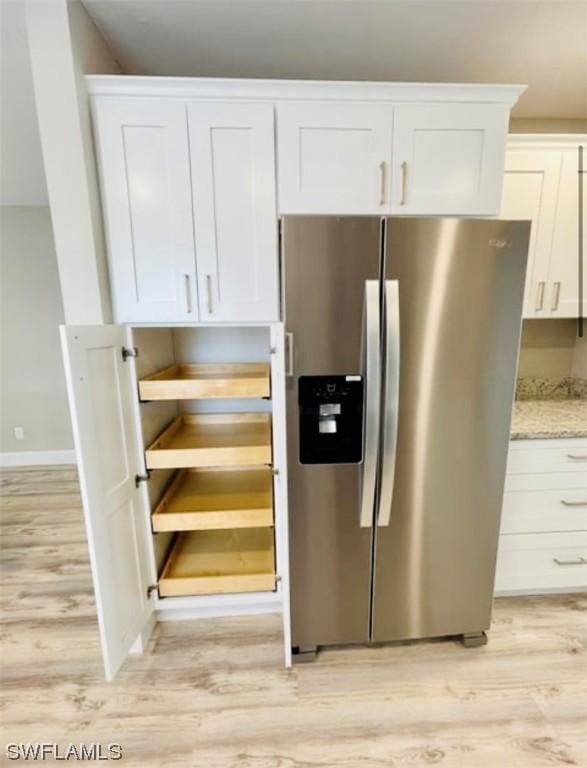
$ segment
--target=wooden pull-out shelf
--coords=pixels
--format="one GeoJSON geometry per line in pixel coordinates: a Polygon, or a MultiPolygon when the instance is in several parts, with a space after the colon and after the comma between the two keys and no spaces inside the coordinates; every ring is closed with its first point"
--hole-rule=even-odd
{"type": "Polygon", "coordinates": [[[140,400],[202,399],[207,398],[262,398],[270,396],[270,380],[269,365],[265,363],[243,363],[239,364],[184,364],[176,365],[142,379],[139,383],[140,400]]]}
{"type": "Polygon", "coordinates": [[[271,464],[272,459],[271,444],[271,421],[269,413],[245,414],[210,414],[184,415],[175,420],[146,450],[146,464],[149,469],[194,467],[246,466],[271,464]]]}
{"type": "Polygon", "coordinates": [[[228,469],[193,469],[180,471],[174,479],[152,515],[153,530],[157,532],[172,531],[253,528],[273,525],[273,486],[271,469],[266,468],[236,470],[228,469]]]}
{"type": "Polygon", "coordinates": [[[161,597],[259,591],[272,591],[275,587],[275,576],[273,530],[269,528],[244,529],[194,532],[179,534],[159,580],[159,593],[161,597]]]}

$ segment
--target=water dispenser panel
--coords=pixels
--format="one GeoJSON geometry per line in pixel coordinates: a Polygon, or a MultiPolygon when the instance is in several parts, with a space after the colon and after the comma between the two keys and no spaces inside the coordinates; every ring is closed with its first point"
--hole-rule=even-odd
{"type": "Polygon", "coordinates": [[[334,376],[300,376],[298,382],[299,432],[299,459],[302,464],[359,463],[362,459],[363,431],[363,381],[360,375],[336,375],[334,376]]]}

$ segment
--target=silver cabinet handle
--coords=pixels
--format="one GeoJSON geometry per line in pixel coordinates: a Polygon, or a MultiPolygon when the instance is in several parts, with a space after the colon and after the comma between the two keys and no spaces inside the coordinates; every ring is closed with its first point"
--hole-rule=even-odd
{"type": "Polygon", "coordinates": [[[384,205],[386,200],[386,183],[385,185],[386,177],[386,164],[383,160],[379,165],[380,175],[380,205],[384,205]]]}
{"type": "Polygon", "coordinates": [[[192,312],[192,300],[190,279],[190,275],[186,272],[184,275],[185,292],[186,298],[186,312],[191,315],[192,312]]]}
{"type": "Polygon", "coordinates": [[[401,163],[401,195],[399,204],[402,206],[406,204],[406,194],[408,163],[405,161],[401,163]]]}
{"type": "Polygon", "coordinates": [[[560,280],[553,283],[553,297],[551,307],[551,311],[555,311],[558,310],[560,297],[561,284],[560,280]]]}
{"type": "Polygon", "coordinates": [[[399,291],[399,284],[397,280],[385,280],[385,368],[383,389],[384,395],[384,407],[382,449],[381,486],[378,521],[378,525],[382,527],[389,525],[391,514],[395,473],[397,446],[399,400],[400,342],[399,291]]]}
{"type": "Polygon", "coordinates": [[[380,378],[381,374],[380,353],[380,313],[379,280],[366,280],[365,285],[362,345],[362,369],[365,395],[364,410],[364,428],[363,435],[364,449],[361,480],[361,494],[359,527],[371,527],[373,522],[377,474],[377,461],[379,438],[380,378]]]}
{"type": "Polygon", "coordinates": [[[286,358],[287,362],[285,375],[288,377],[294,376],[294,340],[293,333],[287,331],[285,334],[286,358]]]}
{"type": "Polygon", "coordinates": [[[543,309],[544,299],[545,283],[544,281],[540,281],[537,286],[537,294],[535,308],[536,311],[539,311],[543,309]]]}
{"type": "Polygon", "coordinates": [[[212,282],[212,278],[210,274],[207,274],[206,277],[207,301],[207,309],[209,314],[213,314],[213,305],[212,282]]]}
{"type": "Polygon", "coordinates": [[[567,458],[571,460],[578,461],[587,461],[587,454],[567,454],[567,458]]]}
{"type": "Polygon", "coordinates": [[[566,560],[562,560],[554,556],[553,560],[558,566],[564,566],[587,565],[587,558],[581,557],[574,559],[566,560]]]}
{"type": "Polygon", "coordinates": [[[576,501],[571,501],[563,499],[561,499],[560,502],[563,505],[567,507],[587,507],[587,500],[583,501],[580,500],[576,501]]]}

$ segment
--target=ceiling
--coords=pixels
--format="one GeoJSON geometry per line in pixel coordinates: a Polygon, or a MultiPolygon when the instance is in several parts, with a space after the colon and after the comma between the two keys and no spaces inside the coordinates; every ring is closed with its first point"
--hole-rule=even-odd
{"type": "Polygon", "coordinates": [[[442,0],[203,0],[84,0],[85,6],[126,71],[137,74],[197,76],[453,82],[484,82],[528,84],[529,88],[514,112],[516,117],[570,119],[587,117],[587,2],[505,0],[446,2],[442,0]]]}
{"type": "Polygon", "coordinates": [[[24,16],[24,3],[19,0],[0,0],[0,205],[47,205],[48,201],[35,103],[24,16]]]}

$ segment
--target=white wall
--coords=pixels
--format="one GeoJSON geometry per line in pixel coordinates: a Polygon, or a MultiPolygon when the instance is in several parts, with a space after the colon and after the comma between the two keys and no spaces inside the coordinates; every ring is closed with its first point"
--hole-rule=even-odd
{"type": "Polygon", "coordinates": [[[0,387],[0,452],[72,450],[73,446],[59,339],[58,326],[64,320],[49,208],[45,206],[4,207],[0,208],[0,344],[1,364],[0,387]],[[20,441],[14,437],[15,426],[24,427],[25,439],[20,441]]]}
{"type": "Polygon", "coordinates": [[[110,300],[103,232],[87,98],[83,76],[86,72],[99,73],[117,73],[121,71],[103,39],[78,0],[68,3],[64,0],[26,0],[28,38],[37,110],[66,322],[70,324],[100,324],[111,320],[110,300]]]}

